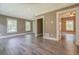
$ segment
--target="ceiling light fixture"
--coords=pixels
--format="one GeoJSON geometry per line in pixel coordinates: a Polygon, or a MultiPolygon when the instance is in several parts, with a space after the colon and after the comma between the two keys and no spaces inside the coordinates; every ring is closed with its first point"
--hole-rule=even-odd
{"type": "Polygon", "coordinates": [[[76,15],[74,14],[76,13],[71,12],[70,15],[71,17],[76,15]]]}

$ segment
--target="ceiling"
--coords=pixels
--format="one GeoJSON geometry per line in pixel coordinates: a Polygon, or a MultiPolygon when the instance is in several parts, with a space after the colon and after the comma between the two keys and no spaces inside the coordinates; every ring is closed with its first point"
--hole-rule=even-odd
{"type": "Polygon", "coordinates": [[[11,16],[16,17],[23,18],[31,20],[36,16],[47,12],[52,11],[65,7],[73,5],[73,3],[0,3],[0,14],[11,16]]]}

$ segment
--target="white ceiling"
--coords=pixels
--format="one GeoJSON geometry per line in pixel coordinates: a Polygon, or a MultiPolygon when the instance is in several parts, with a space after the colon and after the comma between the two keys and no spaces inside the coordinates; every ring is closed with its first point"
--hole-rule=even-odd
{"type": "Polygon", "coordinates": [[[73,3],[0,3],[0,14],[2,14],[10,16],[18,17],[28,19],[32,20],[30,19],[32,19],[37,15],[39,15],[43,13],[55,10],[65,7],[73,5],[73,3]]]}

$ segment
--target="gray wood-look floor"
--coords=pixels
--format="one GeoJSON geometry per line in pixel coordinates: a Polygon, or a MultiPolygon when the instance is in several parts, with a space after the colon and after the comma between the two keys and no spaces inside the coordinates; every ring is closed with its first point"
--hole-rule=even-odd
{"type": "Polygon", "coordinates": [[[24,35],[11,38],[1,39],[0,40],[0,55],[60,55],[75,54],[79,54],[79,49],[75,44],[68,42],[64,40],[62,40],[58,42],[51,40],[44,39],[41,37],[35,38],[34,34],[28,34],[24,35]]]}

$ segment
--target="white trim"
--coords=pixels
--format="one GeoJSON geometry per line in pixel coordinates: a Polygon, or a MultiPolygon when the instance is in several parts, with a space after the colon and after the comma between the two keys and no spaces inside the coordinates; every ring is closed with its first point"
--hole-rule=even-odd
{"type": "Polygon", "coordinates": [[[17,31],[17,19],[7,17],[7,33],[16,33],[17,31]],[[8,21],[16,21],[16,30],[11,32],[12,31],[8,31],[8,21]]]}
{"type": "MultiPolygon", "coordinates": [[[[38,13],[34,16],[37,16],[47,13],[54,11],[53,9],[45,11],[44,11],[40,13],[38,13]]],[[[70,6],[72,6],[76,4],[77,3],[69,5],[70,6]]],[[[54,10],[58,10],[60,9],[56,9],[54,10]]],[[[67,5],[66,7],[68,7],[67,5]]],[[[65,8],[65,7],[64,6],[64,8],[65,8]]]]}
{"type": "Polygon", "coordinates": [[[25,24],[25,30],[26,32],[30,32],[32,30],[31,26],[32,28],[32,22],[31,21],[27,21],[26,19],[25,24]],[[27,22],[31,23],[30,24],[30,30],[27,30],[27,24],[26,26],[27,22]]]}
{"type": "MultiPolygon", "coordinates": [[[[37,19],[43,18],[43,39],[46,39],[58,41],[58,39],[56,38],[49,37],[45,36],[44,29],[44,19],[45,21],[44,16],[39,16],[41,17],[36,17],[36,21],[35,19],[36,23],[36,30],[35,37],[39,36],[37,34],[37,19]]],[[[58,27],[57,26],[57,28],[58,28],[58,27]]]]}
{"type": "Polygon", "coordinates": [[[58,14],[56,14],[56,37],[58,41],[59,37],[59,23],[58,25],[59,19],[58,14]]]}
{"type": "Polygon", "coordinates": [[[41,33],[36,36],[38,36],[42,35],[42,33],[41,33]]]}
{"type": "Polygon", "coordinates": [[[22,33],[18,34],[15,34],[3,36],[0,36],[0,39],[7,38],[8,38],[21,35],[25,35],[27,33],[22,33]]]}
{"type": "Polygon", "coordinates": [[[79,7],[73,7],[75,8],[68,9],[61,11],[56,12],[57,14],[66,13],[64,12],[74,11],[78,9],[79,9],[79,7]]]}
{"type": "Polygon", "coordinates": [[[55,38],[43,36],[43,39],[45,39],[57,41],[57,39],[55,38]]]}
{"type": "Polygon", "coordinates": [[[35,37],[37,37],[37,34],[35,32],[35,37]]]}
{"type": "Polygon", "coordinates": [[[57,34],[56,38],[57,38],[58,41],[60,39],[59,35],[61,35],[60,31],[59,33],[59,29],[60,17],[59,15],[66,12],[75,11],[75,13],[78,8],[79,10],[79,7],[74,7],[76,8],[67,9],[62,11],[56,12],[56,21],[57,27],[56,25],[57,29],[56,31],[57,31],[56,35],[57,34]]]}

